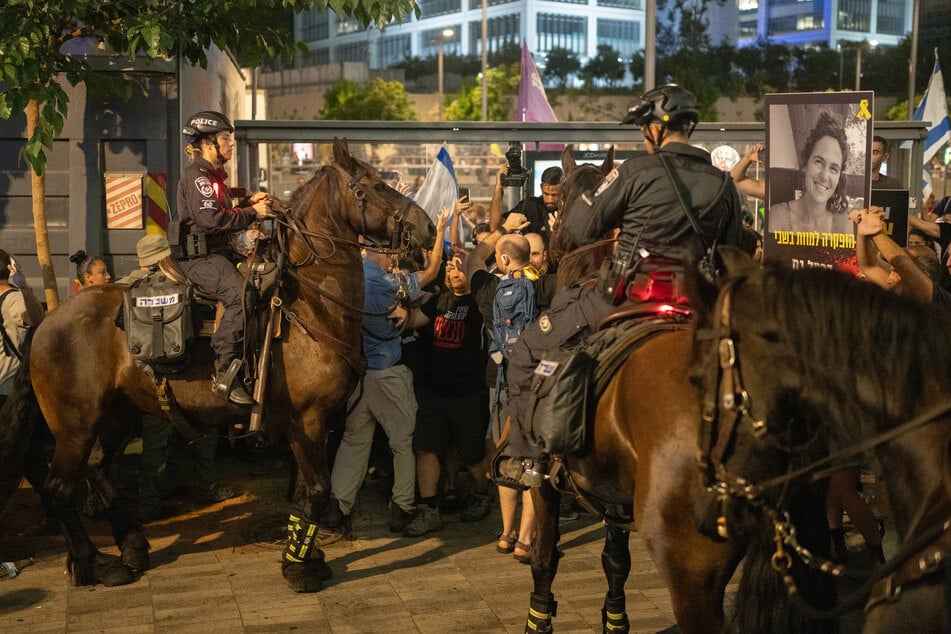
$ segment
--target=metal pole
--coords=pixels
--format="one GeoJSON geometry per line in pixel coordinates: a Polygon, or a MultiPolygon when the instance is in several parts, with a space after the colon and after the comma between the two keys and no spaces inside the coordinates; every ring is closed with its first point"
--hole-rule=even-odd
{"type": "Polygon", "coordinates": [[[843,87],[844,58],[844,55],[841,42],[837,45],[838,53],[839,51],[840,63],[838,76],[839,84],[839,91],[842,91],[843,87]]]}
{"type": "Polygon", "coordinates": [[[442,121],[443,107],[444,75],[444,56],[443,41],[441,38],[438,43],[438,100],[437,121],[442,121]]]}
{"type": "Polygon", "coordinates": [[[920,0],[913,0],[913,7],[911,36],[911,48],[909,60],[909,76],[908,99],[908,120],[912,120],[915,107],[915,95],[917,56],[918,37],[919,25],[919,12],[920,0]]]}
{"type": "Polygon", "coordinates": [[[482,76],[481,83],[481,121],[488,121],[488,102],[487,98],[488,86],[487,80],[488,60],[488,38],[487,15],[487,4],[488,0],[482,0],[481,6],[482,12],[482,39],[481,62],[481,72],[482,76]]]}
{"type": "Polygon", "coordinates": [[[656,82],[655,77],[656,51],[656,0],[646,0],[645,7],[645,50],[644,93],[654,88],[656,82]]]}
{"type": "Polygon", "coordinates": [[[861,83],[861,69],[862,51],[864,47],[864,42],[858,44],[856,51],[857,56],[856,58],[855,81],[855,91],[859,91],[861,83]]]}

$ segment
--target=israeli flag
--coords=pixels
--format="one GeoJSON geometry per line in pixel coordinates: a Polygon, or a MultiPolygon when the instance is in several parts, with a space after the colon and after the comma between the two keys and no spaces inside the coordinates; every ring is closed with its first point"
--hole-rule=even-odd
{"type": "Polygon", "coordinates": [[[928,135],[924,142],[923,189],[923,198],[927,199],[932,192],[930,168],[930,162],[932,158],[951,138],[951,124],[949,120],[946,95],[944,85],[942,72],[939,65],[937,50],[935,48],[935,62],[933,72],[924,96],[913,114],[912,120],[930,122],[928,135]]]}
{"type": "MultiPolygon", "coordinates": [[[[430,168],[420,189],[416,195],[416,202],[430,217],[434,224],[440,211],[445,207],[450,208],[450,213],[454,213],[455,205],[458,195],[458,187],[451,157],[447,149],[443,146],[439,151],[435,160],[430,168]]],[[[448,243],[449,232],[447,228],[445,242],[448,243]]],[[[449,224],[455,219],[450,215],[449,224]]]]}

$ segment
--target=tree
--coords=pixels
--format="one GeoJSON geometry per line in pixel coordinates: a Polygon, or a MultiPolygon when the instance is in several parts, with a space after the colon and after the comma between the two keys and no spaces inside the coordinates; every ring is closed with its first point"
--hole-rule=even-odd
{"type": "Polygon", "coordinates": [[[544,71],[544,76],[547,80],[556,82],[562,87],[566,87],[569,76],[578,72],[581,68],[581,64],[574,52],[562,47],[555,47],[549,50],[544,71]]]}
{"type": "Polygon", "coordinates": [[[409,97],[401,83],[396,81],[386,82],[377,76],[365,88],[347,80],[337,80],[324,97],[324,106],[318,115],[322,120],[364,120],[409,121],[415,120],[415,116],[409,97]]]}
{"type": "Polygon", "coordinates": [[[58,304],[55,275],[50,257],[43,202],[45,195],[45,148],[52,148],[53,139],[62,132],[68,108],[68,97],[59,82],[63,78],[72,85],[83,83],[108,87],[117,94],[130,95],[133,87],[124,75],[98,73],[85,58],[64,53],[63,44],[83,37],[130,59],[176,56],[188,64],[207,65],[206,51],[212,44],[231,51],[253,67],[270,58],[290,58],[295,50],[306,50],[305,46],[291,41],[282,20],[261,19],[277,10],[328,9],[357,18],[365,24],[400,20],[412,10],[419,11],[413,0],[259,0],[255,2],[222,2],[218,0],[154,0],[139,2],[91,2],[87,0],[5,0],[0,9],[0,117],[8,118],[15,112],[24,111],[27,118],[27,141],[22,153],[31,166],[33,206],[38,252],[49,308],[58,304]]]}
{"type": "Polygon", "coordinates": [[[580,74],[588,86],[592,86],[595,80],[601,80],[612,87],[622,80],[625,74],[625,65],[620,59],[618,51],[609,45],[602,44],[597,47],[597,54],[588,61],[581,70],[580,74]]]}
{"type": "MultiPolygon", "coordinates": [[[[488,121],[509,121],[514,98],[517,93],[520,79],[519,63],[513,63],[487,69],[487,81],[488,93],[487,97],[488,121]]],[[[481,121],[481,83],[475,78],[466,81],[458,94],[452,97],[452,101],[445,109],[443,119],[449,121],[481,121]]]]}

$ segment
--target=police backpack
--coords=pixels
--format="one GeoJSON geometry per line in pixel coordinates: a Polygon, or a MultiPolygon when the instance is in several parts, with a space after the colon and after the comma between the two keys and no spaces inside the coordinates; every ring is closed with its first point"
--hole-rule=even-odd
{"type": "Polygon", "coordinates": [[[124,294],[123,311],[125,329],[130,350],[134,359],[151,364],[167,364],[182,360],[186,353],[188,343],[194,339],[194,329],[191,313],[192,289],[190,285],[179,283],[155,269],[143,278],[133,282],[124,294]]]}

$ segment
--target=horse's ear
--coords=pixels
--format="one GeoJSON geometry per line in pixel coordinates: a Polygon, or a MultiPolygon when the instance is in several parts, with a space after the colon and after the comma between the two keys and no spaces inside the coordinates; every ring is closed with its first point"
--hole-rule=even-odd
{"type": "Polygon", "coordinates": [[[609,148],[606,156],[600,168],[601,173],[607,176],[614,168],[615,146],[611,145],[609,148]]]}
{"type": "Polygon", "coordinates": [[[353,160],[350,154],[346,139],[334,137],[333,144],[333,153],[335,163],[346,169],[349,168],[353,160]]]}
{"type": "Polygon", "coordinates": [[[696,260],[691,254],[685,258],[684,267],[684,285],[690,304],[699,315],[702,320],[713,311],[719,292],[719,287],[714,283],[710,281],[700,272],[696,260]]]}
{"type": "Polygon", "coordinates": [[[561,159],[562,163],[562,167],[565,175],[570,174],[578,166],[573,156],[573,144],[568,144],[563,151],[561,159]]]}
{"type": "Polygon", "coordinates": [[[722,245],[717,248],[717,253],[724,265],[725,273],[728,277],[735,278],[740,277],[752,269],[758,267],[757,262],[752,259],[749,254],[736,246],[726,245],[722,245]]]}

